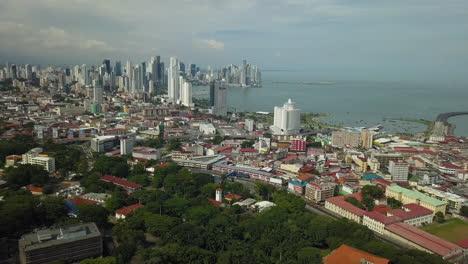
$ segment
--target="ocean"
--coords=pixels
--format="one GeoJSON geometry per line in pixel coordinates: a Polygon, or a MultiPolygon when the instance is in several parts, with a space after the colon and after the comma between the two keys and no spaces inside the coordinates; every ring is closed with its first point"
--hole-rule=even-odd
{"type": "MultiPolygon", "coordinates": [[[[268,71],[263,73],[263,86],[259,88],[228,88],[228,106],[231,110],[242,111],[260,111],[273,112],[273,107],[283,105],[289,97],[294,100],[299,108],[304,112],[323,113],[329,114],[328,118],[323,119],[325,122],[344,126],[369,127],[381,124],[386,132],[407,132],[411,133],[423,131],[425,126],[417,123],[400,121],[396,122],[388,120],[404,118],[434,120],[439,113],[457,111],[468,111],[468,81],[404,81],[336,80],[311,78],[312,74],[301,72],[268,71]],[[333,85],[304,84],[304,82],[333,82],[333,85]]],[[[456,126],[455,135],[468,137],[468,116],[458,116],[448,120],[456,126]]],[[[208,86],[198,86],[193,88],[194,97],[209,97],[208,86]]]]}

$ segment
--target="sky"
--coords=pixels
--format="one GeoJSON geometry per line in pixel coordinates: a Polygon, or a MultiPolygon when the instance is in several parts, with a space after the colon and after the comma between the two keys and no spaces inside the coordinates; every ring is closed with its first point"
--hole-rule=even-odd
{"type": "Polygon", "coordinates": [[[232,64],[240,64],[243,58],[265,70],[301,71],[328,74],[329,76],[370,78],[376,76],[380,78],[451,79],[463,79],[468,73],[468,0],[131,0],[0,0],[0,62],[42,64],[99,64],[105,59],[139,62],[148,60],[150,56],[159,55],[167,62],[170,56],[175,56],[187,63],[216,67],[232,64]]]}

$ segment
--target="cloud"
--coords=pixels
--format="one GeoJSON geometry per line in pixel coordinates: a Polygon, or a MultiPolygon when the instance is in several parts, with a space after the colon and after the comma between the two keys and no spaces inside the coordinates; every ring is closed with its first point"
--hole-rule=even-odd
{"type": "Polygon", "coordinates": [[[203,45],[212,49],[219,50],[224,50],[224,43],[216,40],[210,39],[200,39],[202,40],[197,40],[203,45]]]}

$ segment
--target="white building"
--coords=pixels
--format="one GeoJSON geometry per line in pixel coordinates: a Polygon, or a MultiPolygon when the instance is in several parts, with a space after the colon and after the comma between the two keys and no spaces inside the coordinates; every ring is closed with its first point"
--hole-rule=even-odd
{"type": "Polygon", "coordinates": [[[133,151],[134,144],[135,140],[132,138],[122,138],[124,139],[120,139],[120,154],[122,155],[131,154],[133,151]]]}
{"type": "Polygon", "coordinates": [[[224,82],[212,82],[210,85],[210,104],[212,107],[212,114],[218,116],[226,116],[227,114],[227,88],[224,82]]]}
{"type": "Polygon", "coordinates": [[[282,135],[289,135],[298,134],[300,131],[300,110],[296,108],[295,103],[289,98],[288,102],[283,105],[283,107],[274,107],[274,123],[272,129],[275,134],[282,135]]]}
{"type": "Polygon", "coordinates": [[[391,160],[390,162],[389,160],[389,171],[392,176],[392,181],[397,182],[407,182],[408,180],[409,169],[409,165],[407,162],[401,161],[395,161],[391,160]]]}
{"type": "Polygon", "coordinates": [[[199,128],[200,132],[201,132],[206,135],[212,135],[216,134],[216,128],[211,124],[200,124],[199,128]]]}
{"type": "Polygon", "coordinates": [[[182,105],[189,107],[193,106],[192,99],[192,83],[189,82],[182,78],[181,77],[182,83],[181,81],[180,94],[180,100],[182,105]]]}
{"type": "Polygon", "coordinates": [[[179,61],[176,57],[171,57],[170,60],[170,64],[168,70],[168,93],[169,101],[174,102],[178,101],[180,98],[180,75],[179,71],[180,71],[179,61]]]}
{"type": "Polygon", "coordinates": [[[254,129],[254,120],[250,119],[246,119],[245,122],[245,129],[250,132],[252,132],[254,129]]]}
{"type": "Polygon", "coordinates": [[[32,158],[30,163],[29,164],[42,166],[44,169],[50,173],[55,171],[55,159],[52,157],[44,157],[38,156],[33,158],[32,158]]]}

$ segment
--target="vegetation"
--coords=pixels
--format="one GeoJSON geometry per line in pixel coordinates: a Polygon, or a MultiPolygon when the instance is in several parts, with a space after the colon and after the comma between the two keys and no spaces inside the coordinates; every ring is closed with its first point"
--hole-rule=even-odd
{"type": "Polygon", "coordinates": [[[434,217],[434,220],[439,223],[444,223],[445,221],[445,217],[443,213],[439,211],[439,212],[436,213],[434,217]]]}
{"type": "Polygon", "coordinates": [[[392,197],[388,197],[387,200],[387,205],[392,209],[396,209],[401,208],[402,204],[403,206],[402,202],[401,202],[396,199],[392,197]]]}
{"type": "Polygon", "coordinates": [[[8,140],[1,140],[0,143],[0,165],[3,165],[6,156],[13,155],[19,155],[24,153],[28,151],[32,148],[36,146],[36,145],[33,138],[28,136],[16,136],[15,138],[8,140]]]}
{"type": "Polygon", "coordinates": [[[467,222],[457,218],[451,218],[442,223],[434,222],[421,228],[425,231],[435,235],[452,242],[457,242],[464,239],[468,238],[468,224],[467,222]]]}
{"type": "Polygon", "coordinates": [[[468,206],[462,206],[460,212],[461,215],[465,217],[468,217],[468,206]]]}
{"type": "Polygon", "coordinates": [[[32,184],[32,185],[41,187],[48,183],[49,179],[49,174],[43,167],[38,165],[24,164],[20,164],[15,167],[8,167],[5,171],[6,176],[9,186],[13,189],[17,189],[24,186],[32,184]]]}
{"type": "Polygon", "coordinates": [[[253,140],[247,140],[249,141],[244,141],[241,143],[241,147],[244,148],[252,148],[255,143],[255,141],[253,140]]]}

